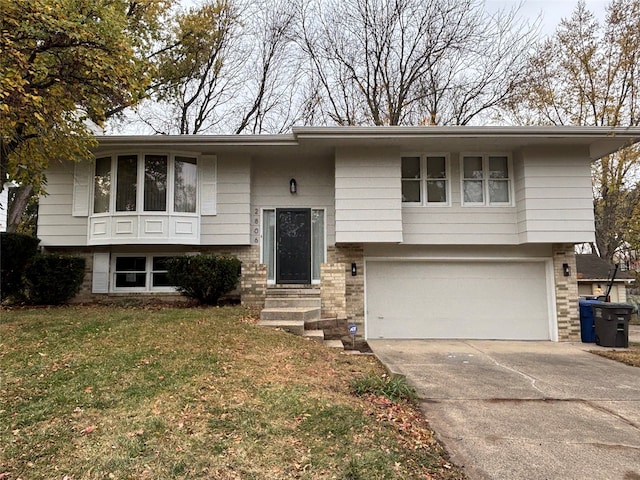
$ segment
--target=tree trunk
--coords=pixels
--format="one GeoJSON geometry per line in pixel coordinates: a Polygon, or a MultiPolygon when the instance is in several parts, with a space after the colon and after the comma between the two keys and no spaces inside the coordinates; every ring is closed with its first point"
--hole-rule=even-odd
{"type": "Polygon", "coordinates": [[[16,232],[17,228],[21,222],[30,198],[33,192],[33,187],[30,185],[25,185],[20,187],[15,187],[16,189],[15,194],[11,202],[9,202],[7,220],[7,232],[16,232]]]}

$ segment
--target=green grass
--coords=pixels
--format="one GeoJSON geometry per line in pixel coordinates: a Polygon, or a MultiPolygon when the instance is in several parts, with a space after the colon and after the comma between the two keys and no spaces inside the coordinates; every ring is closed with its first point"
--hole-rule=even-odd
{"type": "Polygon", "coordinates": [[[190,308],[61,307],[2,311],[0,329],[0,478],[7,479],[128,479],[283,479],[350,479],[465,478],[461,471],[450,464],[421,414],[409,401],[394,403],[377,394],[353,395],[352,381],[371,375],[381,379],[384,369],[370,356],[345,355],[292,335],[257,327],[241,308],[190,308]]]}

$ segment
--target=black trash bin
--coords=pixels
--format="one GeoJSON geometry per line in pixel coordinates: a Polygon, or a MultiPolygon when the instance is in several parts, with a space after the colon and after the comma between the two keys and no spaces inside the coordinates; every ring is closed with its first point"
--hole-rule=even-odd
{"type": "Polygon", "coordinates": [[[632,305],[626,304],[601,302],[597,304],[592,305],[594,315],[595,331],[595,341],[597,345],[608,347],[628,348],[628,329],[630,318],[634,308],[632,305]]]}

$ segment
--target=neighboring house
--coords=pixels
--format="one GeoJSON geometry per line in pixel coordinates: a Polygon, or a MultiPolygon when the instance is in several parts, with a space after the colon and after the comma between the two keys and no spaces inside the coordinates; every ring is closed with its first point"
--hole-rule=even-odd
{"type": "MultiPolygon", "coordinates": [[[[609,282],[615,267],[595,254],[582,254],[576,255],[578,294],[583,297],[593,297],[602,296],[606,293],[609,282]]],[[[610,293],[610,298],[611,302],[624,303],[628,300],[626,292],[627,285],[631,285],[635,280],[628,272],[617,270],[610,293]]]]}
{"type": "Polygon", "coordinates": [[[53,164],[47,174],[49,194],[40,200],[38,232],[45,250],[86,255],[88,262],[87,282],[79,299],[124,295],[165,294],[172,291],[162,264],[166,256],[204,252],[235,255],[243,261],[241,291],[243,304],[262,307],[266,291],[285,284],[320,287],[323,317],[344,318],[359,325],[358,334],[368,338],[440,338],[577,340],[580,332],[574,244],[595,241],[590,162],[640,139],[640,130],[583,127],[303,127],[287,135],[236,136],[100,136],[95,162],[53,164]]]}

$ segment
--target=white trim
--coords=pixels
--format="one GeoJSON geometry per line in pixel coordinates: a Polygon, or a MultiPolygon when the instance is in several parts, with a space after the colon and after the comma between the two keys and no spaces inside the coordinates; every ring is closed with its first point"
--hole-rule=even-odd
{"type": "Polygon", "coordinates": [[[434,257],[421,256],[411,257],[385,256],[381,257],[371,257],[364,257],[364,331],[365,339],[369,338],[368,324],[369,326],[368,311],[367,265],[368,263],[395,262],[438,262],[465,263],[463,262],[484,263],[500,262],[503,263],[544,263],[545,267],[545,282],[547,290],[548,315],[549,321],[548,326],[550,341],[558,342],[558,331],[555,288],[555,281],[553,263],[553,259],[546,257],[521,257],[517,256],[513,257],[471,257],[467,256],[461,257],[444,257],[440,256],[434,257]]]}
{"type": "Polygon", "coordinates": [[[511,153],[507,152],[459,152],[459,170],[460,192],[460,205],[464,207],[512,207],[515,205],[514,192],[514,176],[513,159],[511,153]],[[508,182],[508,186],[509,202],[490,202],[489,182],[492,180],[488,177],[489,169],[489,157],[507,157],[508,178],[504,179],[500,179],[508,182]],[[465,202],[464,195],[464,184],[465,180],[472,181],[482,181],[483,202],[465,202]],[[482,157],[482,179],[477,179],[472,178],[466,179],[464,176],[464,161],[465,157],[482,157]]]}
{"type": "MultiPolygon", "coordinates": [[[[194,152],[171,150],[148,149],[148,150],[111,151],[99,153],[95,159],[111,157],[111,180],[109,212],[93,213],[95,196],[95,160],[91,162],[92,168],[90,173],[88,209],[90,217],[103,216],[131,215],[135,214],[144,215],[175,215],[200,216],[200,187],[201,167],[200,163],[203,156],[194,152]],[[162,211],[144,211],[144,183],[145,155],[163,155],[167,157],[166,209],[162,211]],[[197,174],[196,179],[196,212],[176,212],[174,208],[175,180],[175,156],[187,157],[196,159],[197,174]],[[136,210],[130,211],[116,211],[118,160],[122,156],[137,156],[136,203],[136,210]]],[[[213,154],[215,171],[217,180],[217,160],[213,154]]]]}
{"type": "MultiPolygon", "coordinates": [[[[126,292],[137,293],[168,293],[178,291],[175,287],[152,287],[153,261],[153,257],[173,257],[178,256],[174,253],[156,252],[152,253],[112,253],[111,257],[109,274],[110,286],[109,293],[122,293],[126,292]],[[116,260],[121,257],[134,258],[134,257],[145,258],[145,287],[116,287],[116,260]]],[[[141,271],[131,273],[142,273],[141,271]]]]}
{"type": "MultiPolygon", "coordinates": [[[[275,215],[276,209],[285,209],[289,208],[296,209],[309,209],[312,213],[314,210],[323,212],[324,221],[323,224],[323,230],[324,242],[323,255],[321,264],[326,263],[327,257],[327,207],[260,207],[260,219],[259,226],[260,230],[259,237],[260,263],[264,264],[265,262],[263,250],[264,250],[264,211],[273,211],[275,215]]],[[[273,254],[274,262],[274,279],[269,279],[267,274],[267,285],[273,285],[277,284],[276,275],[277,268],[275,264],[277,258],[276,251],[277,247],[276,243],[277,235],[277,230],[274,237],[274,250],[273,254]]],[[[311,232],[310,233],[311,262],[313,262],[313,240],[311,232]]],[[[319,285],[321,282],[321,278],[315,279],[311,278],[311,285],[319,285]]],[[[313,275],[313,269],[311,264],[311,275],[313,275]]],[[[277,228],[274,222],[274,229],[277,228]]],[[[312,227],[312,222],[310,225],[310,230],[312,227]]],[[[267,266],[267,271],[268,273],[268,264],[267,266]]]]}
{"type": "Polygon", "coordinates": [[[420,191],[420,202],[414,202],[402,201],[402,207],[420,207],[437,208],[450,207],[452,203],[451,196],[451,167],[450,160],[451,154],[446,152],[424,152],[420,153],[410,152],[400,154],[401,169],[402,171],[402,158],[419,158],[420,177],[417,179],[403,178],[401,172],[401,189],[403,181],[413,181],[419,183],[420,191]],[[446,202],[429,202],[427,194],[427,183],[429,180],[427,177],[427,162],[429,157],[444,157],[445,161],[445,178],[441,179],[431,179],[431,181],[444,180],[446,184],[446,202]]]}

